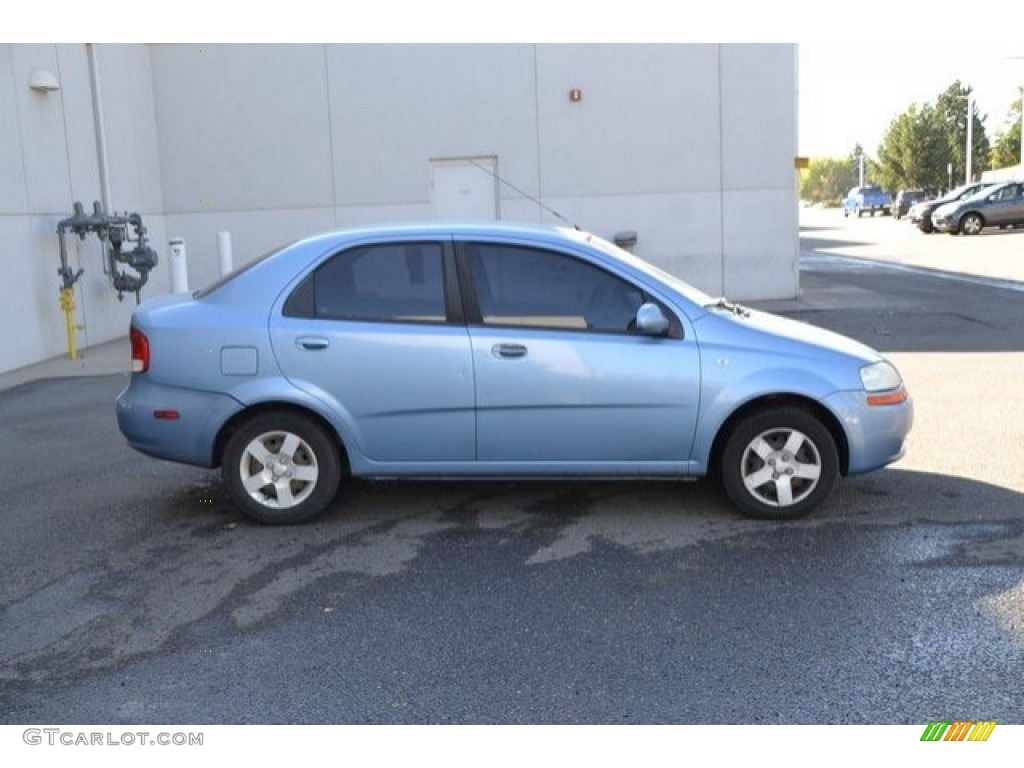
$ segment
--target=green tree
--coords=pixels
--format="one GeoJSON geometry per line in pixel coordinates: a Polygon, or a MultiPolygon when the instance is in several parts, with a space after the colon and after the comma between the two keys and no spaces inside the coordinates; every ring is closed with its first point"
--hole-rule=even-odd
{"type": "Polygon", "coordinates": [[[975,179],[980,176],[981,171],[988,168],[989,142],[984,127],[984,117],[979,116],[977,103],[972,99],[967,98],[973,94],[972,87],[961,84],[958,79],[937,97],[936,108],[939,118],[943,123],[946,140],[947,162],[952,164],[952,177],[954,185],[962,182],[966,177],[966,151],[968,118],[966,105],[971,104],[972,136],[972,175],[975,179]]]}
{"type": "Polygon", "coordinates": [[[966,151],[968,119],[972,121],[972,177],[978,178],[981,172],[989,167],[990,144],[984,126],[985,117],[979,114],[977,103],[971,97],[972,89],[957,80],[936,97],[935,103],[912,104],[907,111],[894,118],[879,147],[879,175],[876,180],[892,192],[900,188],[935,187],[960,184],[966,177],[966,151]],[[971,114],[968,118],[968,103],[971,114]]]}
{"type": "Polygon", "coordinates": [[[807,170],[801,178],[800,191],[800,199],[815,203],[834,204],[843,199],[851,187],[857,185],[858,173],[855,151],[845,158],[820,157],[811,159],[807,170]]]}
{"type": "Polygon", "coordinates": [[[1004,129],[997,136],[991,154],[991,167],[995,169],[1018,165],[1022,162],[1021,151],[1021,113],[1024,99],[1018,99],[1012,104],[1004,124],[1004,129]]]}
{"type": "Polygon", "coordinates": [[[892,191],[907,188],[930,187],[941,187],[946,185],[947,140],[941,118],[935,107],[929,104],[920,105],[912,104],[908,110],[894,119],[884,137],[878,151],[879,160],[878,181],[885,188],[892,191]]]}

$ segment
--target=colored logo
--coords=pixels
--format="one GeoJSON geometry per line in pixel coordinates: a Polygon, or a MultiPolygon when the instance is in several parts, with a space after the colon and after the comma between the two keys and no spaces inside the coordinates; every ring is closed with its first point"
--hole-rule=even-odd
{"type": "Polygon", "coordinates": [[[996,721],[930,721],[920,740],[925,741],[987,741],[996,725],[996,721]]]}

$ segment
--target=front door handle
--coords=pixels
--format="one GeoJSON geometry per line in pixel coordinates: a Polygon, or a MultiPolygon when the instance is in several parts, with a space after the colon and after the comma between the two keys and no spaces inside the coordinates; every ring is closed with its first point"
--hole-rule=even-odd
{"type": "Polygon", "coordinates": [[[525,357],[527,354],[527,347],[521,344],[505,343],[495,344],[492,348],[492,354],[498,358],[507,359],[513,359],[525,357]]]}
{"type": "Polygon", "coordinates": [[[329,340],[323,337],[309,336],[301,336],[296,338],[296,346],[301,349],[310,350],[320,350],[329,347],[329,340]]]}

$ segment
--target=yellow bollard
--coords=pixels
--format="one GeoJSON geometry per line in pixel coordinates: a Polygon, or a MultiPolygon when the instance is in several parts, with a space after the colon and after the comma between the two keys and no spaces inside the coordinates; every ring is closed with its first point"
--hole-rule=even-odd
{"type": "Polygon", "coordinates": [[[68,355],[70,360],[76,360],[78,355],[77,352],[76,329],[74,321],[74,314],[75,306],[73,288],[69,287],[61,290],[60,295],[60,305],[65,314],[67,339],[68,345],[68,355]]]}

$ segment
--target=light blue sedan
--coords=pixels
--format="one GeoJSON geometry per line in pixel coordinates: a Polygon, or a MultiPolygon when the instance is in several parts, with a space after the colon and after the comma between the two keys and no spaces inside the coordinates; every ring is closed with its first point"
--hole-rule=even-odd
{"type": "Polygon", "coordinates": [[[346,477],[397,478],[621,477],[690,478],[713,475],[740,513],[762,519],[790,519],[806,514],[828,497],[838,478],[880,468],[902,457],[913,416],[911,400],[895,367],[867,346],[827,331],[714,299],[594,235],[570,229],[488,225],[430,225],[357,229],[301,240],[257,259],[201,292],[150,299],[134,312],[130,332],[134,374],[116,402],[119,427],[133,448],[159,458],[221,469],[230,497],[247,516],[270,524],[311,520],[331,504],[346,477]]]}

